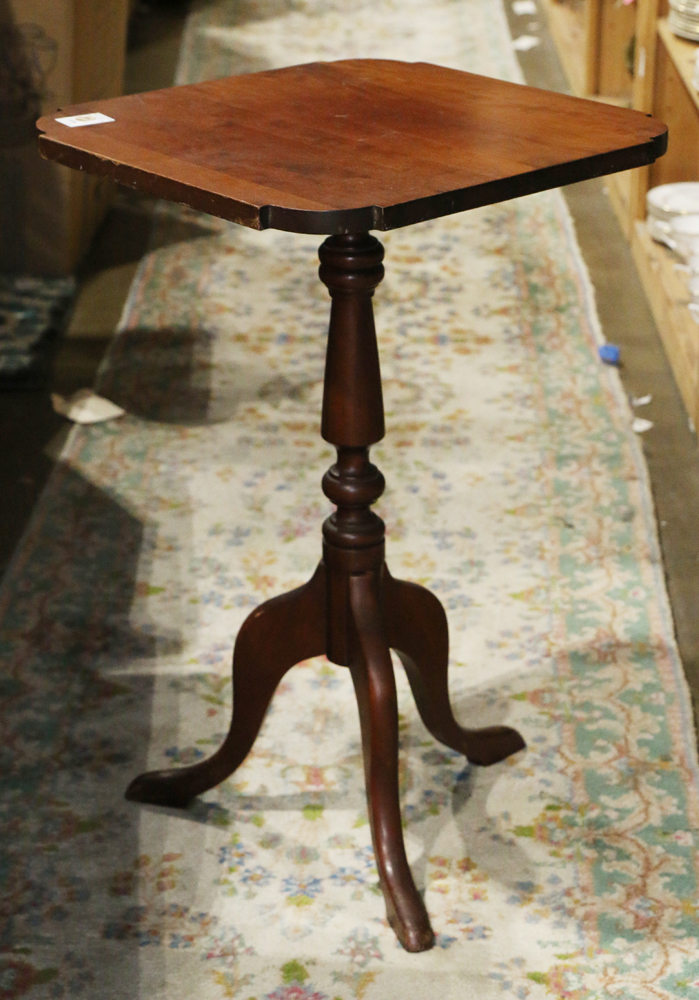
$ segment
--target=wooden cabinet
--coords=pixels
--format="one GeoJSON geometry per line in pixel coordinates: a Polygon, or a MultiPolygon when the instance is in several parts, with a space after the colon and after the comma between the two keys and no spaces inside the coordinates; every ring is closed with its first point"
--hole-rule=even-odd
{"type": "Polygon", "coordinates": [[[694,61],[699,45],[679,38],[670,31],[665,19],[658,21],[658,32],[655,67],[655,85],[652,111],[669,125],[668,153],[651,166],[650,173],[650,186],[678,181],[699,180],[699,95],[692,84],[694,61]]]}
{"type": "Polygon", "coordinates": [[[637,10],[635,4],[627,6],[612,0],[541,0],[560,58],[574,94],[630,105],[632,100],[634,39],[636,31],[637,10]]]}
{"type": "Polygon", "coordinates": [[[97,100],[122,93],[128,9],[128,0],[0,0],[0,35],[6,43],[7,93],[0,94],[0,241],[0,271],[45,275],[71,274],[87,247],[109,204],[112,188],[110,182],[41,160],[37,152],[35,122],[39,114],[87,100],[97,100]]]}
{"type": "Polygon", "coordinates": [[[590,33],[587,23],[589,7],[584,0],[540,0],[548,22],[548,26],[556,47],[565,73],[568,79],[572,93],[578,96],[586,95],[590,92],[587,39],[590,33]]]}
{"type": "MultiPolygon", "coordinates": [[[[636,107],[638,86],[635,78],[640,51],[638,42],[647,20],[655,31],[656,12],[649,21],[647,8],[658,0],[639,0],[627,5],[614,0],[540,0],[572,91],[576,95],[630,107],[636,107]]],[[[612,203],[627,237],[631,237],[632,219],[637,214],[639,193],[633,191],[633,180],[628,172],[608,177],[607,185],[612,203]]],[[[642,67],[647,65],[648,55],[645,51],[641,57],[642,67]]]]}
{"type": "Polygon", "coordinates": [[[629,105],[632,97],[637,11],[635,4],[626,5],[606,0],[596,0],[597,13],[593,27],[596,26],[597,36],[590,59],[593,69],[591,93],[597,95],[603,100],[617,100],[629,105]]]}
{"type": "Polygon", "coordinates": [[[665,18],[661,17],[649,29],[644,41],[653,56],[651,61],[652,77],[646,81],[645,104],[638,103],[639,110],[647,110],[667,123],[670,129],[667,153],[650,167],[633,172],[630,212],[631,244],[635,261],[667,355],[689,416],[695,427],[699,426],[699,325],[688,308],[689,299],[686,278],[678,268],[678,260],[671,251],[650,239],[645,224],[645,197],[649,187],[679,181],[699,181],[699,96],[691,83],[698,44],[679,38],[671,32],[665,18]]]}
{"type": "Polygon", "coordinates": [[[635,105],[639,110],[646,110],[667,123],[670,129],[667,154],[647,169],[632,172],[630,204],[627,217],[634,258],[665,349],[689,416],[695,427],[699,425],[699,326],[688,306],[690,298],[687,287],[687,277],[678,267],[678,259],[671,251],[649,238],[645,223],[645,199],[648,188],[661,184],[680,181],[699,181],[699,96],[692,83],[694,63],[699,44],[679,38],[670,31],[666,18],[662,16],[645,25],[645,34],[642,39],[647,51],[645,75],[638,83],[635,105]]]}
{"type": "Polygon", "coordinates": [[[633,251],[635,262],[676,380],[691,420],[699,428],[699,324],[687,307],[690,299],[686,279],[673,252],[649,238],[645,224],[646,196],[649,187],[676,181],[699,181],[699,95],[691,82],[699,44],[674,36],[667,23],[667,0],[637,0],[627,6],[612,0],[540,0],[573,93],[615,103],[621,102],[665,121],[669,127],[668,153],[651,166],[614,175],[605,179],[610,199],[633,251]]]}

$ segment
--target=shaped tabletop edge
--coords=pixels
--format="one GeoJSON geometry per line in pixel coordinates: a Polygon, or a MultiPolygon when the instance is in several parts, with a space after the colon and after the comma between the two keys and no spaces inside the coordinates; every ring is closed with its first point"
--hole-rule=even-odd
{"type": "Polygon", "coordinates": [[[348,209],[294,209],[272,204],[256,205],[233,199],[174,180],[154,176],[139,169],[90,155],[85,159],[79,155],[81,151],[41,135],[38,142],[41,155],[67,166],[110,178],[118,183],[226,220],[258,230],[273,229],[301,234],[330,235],[390,230],[582,181],[650,164],[667,150],[667,130],[649,143],[565,164],[525,172],[505,179],[445,192],[391,206],[366,205],[348,209]]]}
{"type": "MultiPolygon", "coordinates": [[[[117,182],[254,229],[270,228],[301,233],[326,234],[392,229],[594,177],[650,164],[667,149],[667,126],[639,112],[615,108],[580,98],[556,94],[556,100],[578,101],[599,110],[603,117],[634,116],[649,126],[623,138],[637,140],[629,145],[512,173],[492,179],[385,205],[333,206],[311,195],[289,199],[273,180],[263,183],[236,179],[218,169],[199,167],[197,180],[184,161],[160,151],[125,142],[110,142],[103,126],[57,132],[56,118],[118,108],[120,102],[148,96],[144,94],[83,103],[38,119],[40,155],[70,167],[109,177],[117,182]]],[[[347,67],[359,73],[377,67],[379,73],[392,66],[453,74],[463,72],[421,63],[366,59],[316,63],[246,75],[265,76],[303,70],[325,73],[343,72],[347,67]]],[[[221,80],[164,89],[175,92],[187,87],[203,92],[223,85],[221,80]]],[[[504,81],[493,81],[494,86],[517,87],[524,86],[504,81]]],[[[553,93],[525,87],[529,92],[553,93]]]]}

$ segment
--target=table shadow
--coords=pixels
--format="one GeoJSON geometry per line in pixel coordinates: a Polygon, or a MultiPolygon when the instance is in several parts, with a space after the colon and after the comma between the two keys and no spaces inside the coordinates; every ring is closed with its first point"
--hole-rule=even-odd
{"type": "Polygon", "coordinates": [[[69,466],[58,464],[6,576],[0,596],[0,644],[4,653],[0,677],[0,761],[2,809],[0,816],[0,981],[13,997],[41,983],[51,983],[52,996],[139,996],[139,943],[135,940],[116,944],[105,937],[110,908],[118,902],[112,880],[126,859],[139,856],[139,812],[122,798],[128,779],[145,768],[150,735],[154,681],[151,676],[114,676],[113,667],[129,659],[154,656],[159,637],[131,627],[130,614],[136,588],[144,526],[133,514],[69,466]],[[110,979],[119,990],[109,993],[110,979]]]}
{"type": "MultiPolygon", "coordinates": [[[[428,882],[428,862],[440,852],[439,845],[447,826],[454,824],[463,840],[463,854],[483,871],[492,882],[515,894],[521,884],[538,881],[537,869],[529,856],[510,836],[505,835],[499,818],[487,816],[487,801],[506,764],[485,768],[469,765],[467,760],[437,743],[427,751],[424,742],[430,737],[415,714],[401,738],[400,753],[406,772],[415,776],[408,780],[415,798],[415,784],[421,782],[424,799],[417,796],[417,804],[406,808],[405,797],[402,802],[407,834],[420,836],[421,854],[410,864],[418,890],[424,893],[428,882]]],[[[244,829],[246,824],[254,823],[256,815],[268,812],[296,812],[300,817],[309,806],[316,806],[323,814],[338,811],[366,814],[366,800],[359,739],[352,755],[337,761],[338,767],[353,769],[349,785],[333,790],[291,792],[287,794],[247,794],[235,791],[232,780],[194,800],[185,810],[143,805],[145,810],[170,816],[175,821],[199,824],[225,829],[244,829]]],[[[495,691],[487,691],[459,701],[456,709],[460,720],[477,719],[479,724],[492,725],[507,722],[507,700],[495,691]]],[[[301,841],[288,844],[288,853],[305,846],[301,841]]],[[[346,833],[351,837],[353,827],[349,824],[346,833]]],[[[274,705],[269,725],[274,723],[274,705]]],[[[335,763],[329,755],[325,764],[335,763]]]]}

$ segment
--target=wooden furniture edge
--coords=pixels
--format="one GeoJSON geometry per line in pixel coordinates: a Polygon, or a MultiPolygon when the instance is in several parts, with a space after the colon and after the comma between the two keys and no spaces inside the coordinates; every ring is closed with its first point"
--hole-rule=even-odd
{"type": "Polygon", "coordinates": [[[562,0],[541,0],[541,6],[572,93],[579,96],[622,107],[630,107],[631,97],[615,96],[616,91],[606,92],[607,83],[604,59],[606,33],[617,28],[608,22],[609,6],[604,0],[587,0],[577,7],[562,0]]]}
{"type": "MultiPolygon", "coordinates": [[[[563,3],[552,0],[542,0],[542,6],[565,73],[573,92],[597,101],[618,106],[628,106],[628,102],[598,92],[600,75],[600,37],[602,8],[600,0],[585,0],[585,6],[576,12],[563,3]],[[571,49],[569,34],[564,28],[577,20],[580,35],[584,35],[584,51],[571,49]]],[[[636,46],[634,75],[630,107],[647,115],[653,112],[653,101],[659,0],[638,0],[636,19],[636,46]]],[[[645,216],[645,196],[648,186],[648,167],[641,167],[629,172],[621,172],[609,176],[606,185],[612,206],[627,240],[631,241],[635,221],[645,216]]]]}
{"type": "Polygon", "coordinates": [[[699,112],[699,94],[693,85],[692,81],[694,65],[694,58],[699,51],[699,44],[676,36],[671,30],[667,18],[660,18],[657,27],[659,37],[666,50],[669,57],[680,76],[697,111],[699,112]]]}
{"type": "Polygon", "coordinates": [[[588,83],[586,75],[586,65],[580,65],[579,46],[575,44],[575,35],[585,39],[585,16],[554,0],[541,0],[541,5],[552,37],[572,93],[578,96],[589,96],[588,83]]]}
{"type": "Polygon", "coordinates": [[[699,328],[688,308],[689,296],[676,266],[678,262],[671,251],[650,238],[645,222],[638,220],[634,226],[631,245],[636,266],[678,388],[689,416],[695,426],[699,426],[699,328]]]}
{"type": "Polygon", "coordinates": [[[176,179],[158,176],[98,154],[67,145],[43,133],[38,137],[41,156],[87,172],[110,177],[117,182],[255,229],[272,229],[319,235],[366,232],[371,229],[385,231],[534,193],[551,188],[652,163],[667,148],[667,131],[641,144],[539,169],[465,188],[445,192],[385,208],[378,206],[361,206],[349,209],[329,210],[292,209],[268,204],[258,207],[218,193],[212,193],[176,179]]]}
{"type": "MultiPolygon", "coordinates": [[[[584,9],[585,38],[584,63],[585,93],[592,95],[598,95],[600,80],[600,34],[602,18],[602,0],[587,0],[584,9]]],[[[600,99],[605,99],[600,94],[600,99]]]]}

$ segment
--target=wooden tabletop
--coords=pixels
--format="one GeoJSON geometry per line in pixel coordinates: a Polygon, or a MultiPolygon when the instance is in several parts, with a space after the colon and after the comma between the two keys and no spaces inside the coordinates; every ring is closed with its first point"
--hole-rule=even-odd
{"type": "Polygon", "coordinates": [[[667,127],[642,113],[423,63],[365,59],[309,64],[81,104],[39,119],[41,155],[250,227],[322,234],[385,230],[652,162],[667,149],[667,127]],[[72,129],[55,118],[100,111],[115,121],[72,129]]]}

